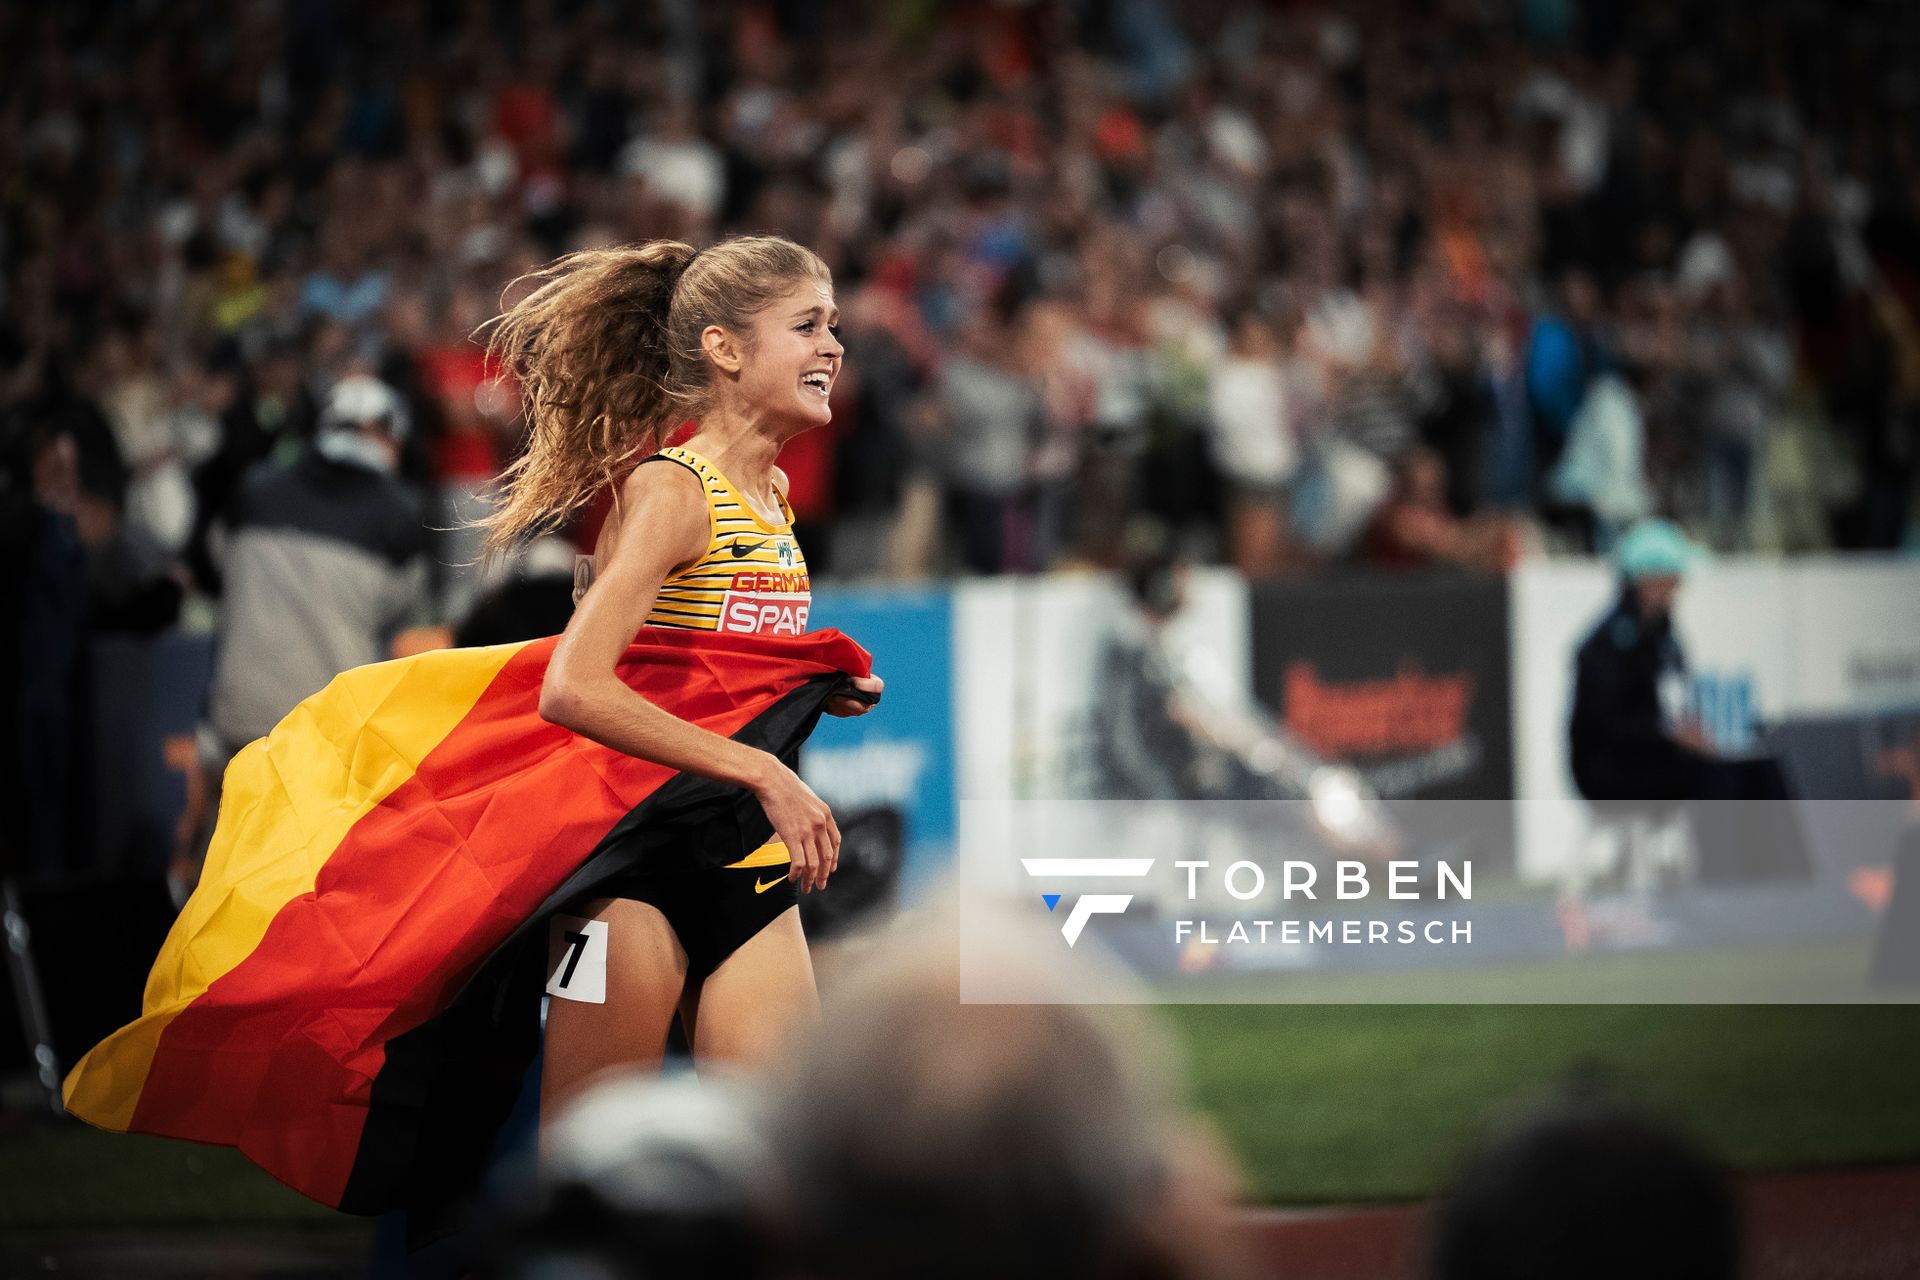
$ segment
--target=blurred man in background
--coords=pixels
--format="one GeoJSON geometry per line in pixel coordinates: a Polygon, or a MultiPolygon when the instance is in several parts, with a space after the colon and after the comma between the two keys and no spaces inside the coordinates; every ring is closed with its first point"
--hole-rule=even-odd
{"type": "Polygon", "coordinates": [[[290,465],[261,463],[246,476],[219,522],[226,536],[221,570],[225,583],[207,711],[200,733],[201,777],[190,791],[172,878],[177,892],[196,881],[226,763],[246,744],[266,734],[300,700],[322,688],[338,672],[384,659],[396,634],[421,618],[426,598],[426,533],[419,499],[396,475],[407,419],[402,402],[390,386],[360,374],[342,379],[328,397],[314,442],[290,465]]]}
{"type": "Polygon", "coordinates": [[[1786,799],[1787,792],[1777,764],[1769,757],[1729,758],[1717,753],[1688,702],[1686,659],[1672,623],[1672,612],[1685,570],[1698,553],[1677,527],[1664,520],[1646,520],[1633,527],[1621,540],[1615,558],[1623,582],[1620,599],[1589,635],[1577,653],[1569,752],[1575,781],[1583,795],[1593,801],[1649,801],[1703,799],[1786,799]]]}
{"type": "Polygon", "coordinates": [[[1684,712],[1686,661],[1672,626],[1671,613],[1684,571],[1696,553],[1680,531],[1668,522],[1652,520],[1636,525],[1621,541],[1615,557],[1622,584],[1620,598],[1577,650],[1569,760],[1581,794],[1594,801],[1685,799],[1700,793],[1700,770],[1708,758],[1708,745],[1697,721],[1684,712]]]}
{"type": "MultiPolygon", "coordinates": [[[[1672,613],[1685,570],[1699,553],[1674,524],[1663,520],[1644,520],[1630,529],[1617,545],[1615,559],[1623,583],[1620,598],[1578,649],[1569,739],[1571,768],[1580,793],[1592,802],[1671,808],[1675,801],[1786,801],[1790,795],[1778,761],[1767,753],[1727,754],[1711,742],[1691,704],[1685,655],[1673,628],[1672,613]]],[[[1792,825],[1771,805],[1742,808],[1712,804],[1695,810],[1703,879],[1806,873],[1806,853],[1792,825]]]]}

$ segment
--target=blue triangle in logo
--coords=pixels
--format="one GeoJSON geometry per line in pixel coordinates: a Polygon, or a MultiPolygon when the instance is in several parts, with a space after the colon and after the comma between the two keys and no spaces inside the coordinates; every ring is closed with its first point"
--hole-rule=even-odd
{"type": "Polygon", "coordinates": [[[1060,894],[1042,894],[1042,898],[1051,913],[1056,908],[1061,896],[1060,894]]]}

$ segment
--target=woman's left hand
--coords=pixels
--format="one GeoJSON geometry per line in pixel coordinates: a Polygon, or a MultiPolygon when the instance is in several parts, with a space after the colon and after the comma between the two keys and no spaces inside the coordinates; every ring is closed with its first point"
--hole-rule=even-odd
{"type": "MultiPolygon", "coordinates": [[[[825,707],[826,713],[839,717],[856,717],[866,714],[873,709],[873,705],[843,694],[830,698],[825,707]]],[[[854,677],[852,683],[855,688],[875,695],[881,694],[884,688],[884,681],[878,676],[854,677]]]]}

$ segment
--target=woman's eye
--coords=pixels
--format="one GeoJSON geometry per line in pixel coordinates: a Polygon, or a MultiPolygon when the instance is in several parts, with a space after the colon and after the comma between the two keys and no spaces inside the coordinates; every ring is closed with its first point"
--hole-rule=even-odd
{"type": "Polygon", "coordinates": [[[837,339],[841,336],[842,329],[839,324],[828,325],[828,332],[837,339]]]}
{"type": "Polygon", "coordinates": [[[807,321],[801,323],[798,327],[798,331],[803,332],[812,332],[815,326],[815,322],[811,321],[807,321]]]}

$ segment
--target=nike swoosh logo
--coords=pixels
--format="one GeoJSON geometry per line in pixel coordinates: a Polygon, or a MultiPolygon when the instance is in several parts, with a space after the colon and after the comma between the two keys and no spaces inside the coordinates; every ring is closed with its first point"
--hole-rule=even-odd
{"type": "Polygon", "coordinates": [[[745,557],[765,544],[763,543],[747,544],[737,540],[730,546],[731,554],[736,558],[745,557]]]}
{"type": "Polygon", "coordinates": [[[756,878],[755,889],[756,894],[763,893],[773,887],[785,881],[787,877],[783,875],[777,877],[771,881],[763,883],[756,878]]]}

